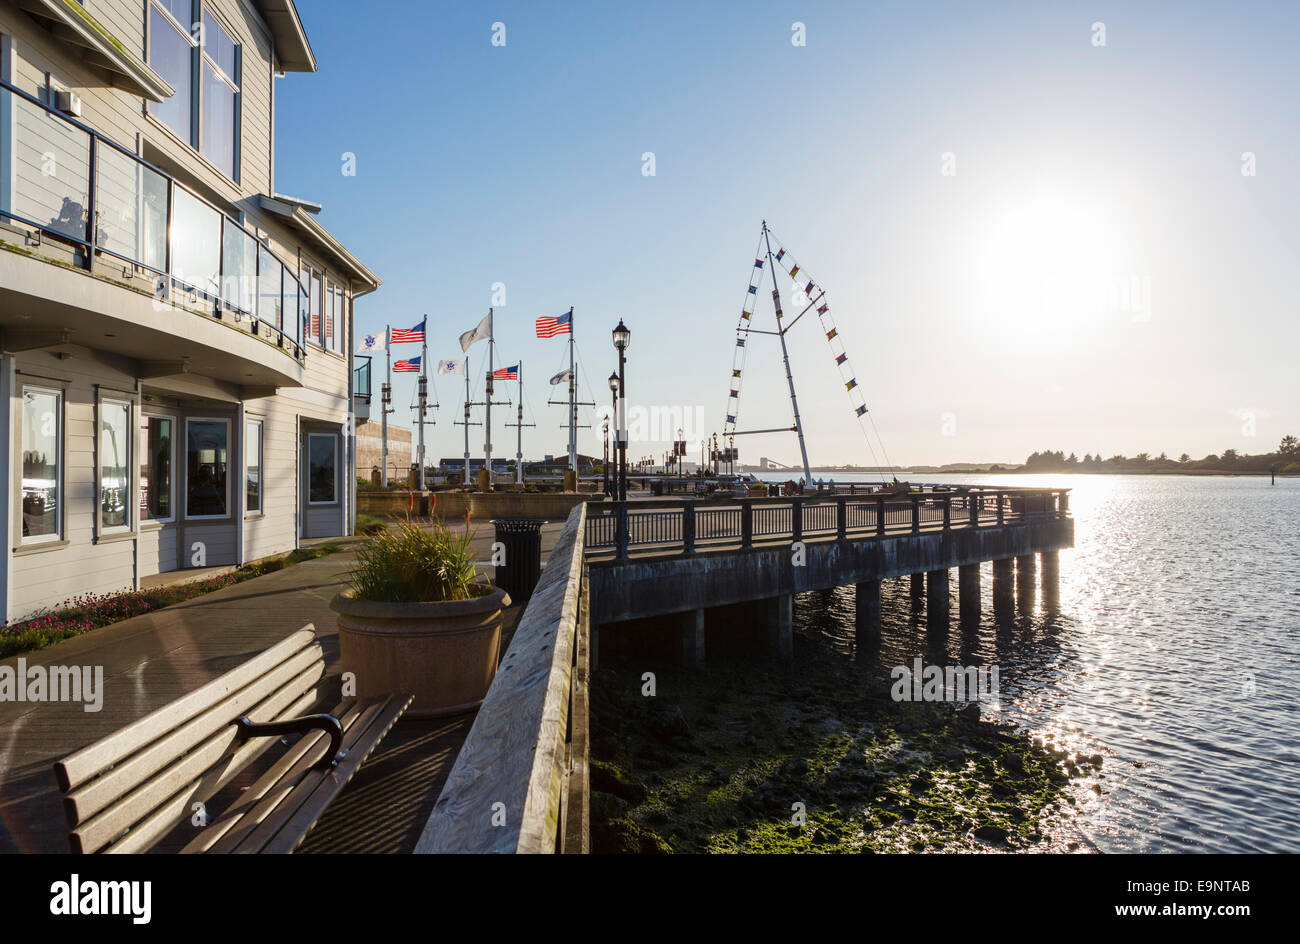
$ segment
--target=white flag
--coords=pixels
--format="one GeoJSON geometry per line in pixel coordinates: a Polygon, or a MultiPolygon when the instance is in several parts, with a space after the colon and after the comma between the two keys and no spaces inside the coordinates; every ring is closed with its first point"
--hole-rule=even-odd
{"type": "Polygon", "coordinates": [[[479,340],[490,338],[492,331],[491,321],[492,315],[485,316],[475,329],[464,333],[460,336],[460,342],[463,352],[467,352],[472,344],[479,340]]]}
{"type": "Polygon", "coordinates": [[[364,336],[357,353],[362,354],[386,350],[387,328],[385,332],[380,334],[369,334],[364,336]]]}
{"type": "Polygon", "coordinates": [[[552,385],[557,385],[570,379],[572,372],[570,369],[565,369],[551,378],[549,383],[552,385]]]}
{"type": "Polygon", "coordinates": [[[438,363],[437,374],[442,375],[447,374],[464,375],[466,372],[466,367],[467,361],[443,360],[438,363]]]}

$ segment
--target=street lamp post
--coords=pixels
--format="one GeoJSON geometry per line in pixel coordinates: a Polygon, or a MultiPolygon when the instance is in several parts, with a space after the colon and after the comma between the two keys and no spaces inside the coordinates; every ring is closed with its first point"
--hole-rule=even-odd
{"type": "Polygon", "coordinates": [[[610,492],[609,461],[610,457],[609,430],[609,417],[606,417],[602,423],[604,453],[603,454],[602,472],[603,486],[602,491],[604,495],[608,496],[610,492]]]}
{"type": "Polygon", "coordinates": [[[618,453],[619,431],[619,415],[618,398],[620,386],[620,381],[617,373],[611,373],[608,379],[611,395],[612,414],[614,425],[614,439],[611,457],[614,463],[614,467],[609,480],[609,494],[612,499],[619,500],[618,487],[618,453]]]}
{"type": "Polygon", "coordinates": [[[620,409],[618,413],[618,444],[620,475],[619,488],[619,501],[627,502],[627,460],[626,456],[627,438],[626,404],[627,398],[625,373],[626,351],[630,343],[630,331],[621,320],[612,333],[613,344],[618,351],[619,360],[618,371],[620,409]]]}

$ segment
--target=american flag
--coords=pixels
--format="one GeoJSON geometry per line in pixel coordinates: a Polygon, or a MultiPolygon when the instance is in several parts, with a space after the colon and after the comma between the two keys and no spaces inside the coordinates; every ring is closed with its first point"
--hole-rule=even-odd
{"type": "Polygon", "coordinates": [[[390,343],[394,344],[401,343],[423,343],[425,339],[425,322],[423,321],[414,326],[410,329],[391,329],[390,338],[390,343]]]}
{"type": "Polygon", "coordinates": [[[417,373],[420,371],[421,357],[417,356],[408,360],[399,360],[393,364],[393,372],[413,372],[417,373]]]}
{"type": "Polygon", "coordinates": [[[536,333],[538,338],[551,338],[560,334],[572,333],[571,312],[556,317],[542,316],[536,319],[536,333]]]}
{"type": "Polygon", "coordinates": [[[518,380],[518,365],[494,370],[493,375],[493,380],[518,380]]]}

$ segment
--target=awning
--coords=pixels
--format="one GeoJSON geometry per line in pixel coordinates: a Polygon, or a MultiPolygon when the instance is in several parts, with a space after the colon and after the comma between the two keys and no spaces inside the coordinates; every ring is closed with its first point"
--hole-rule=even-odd
{"type": "Polygon", "coordinates": [[[45,26],[58,39],[82,49],[84,61],[108,73],[113,86],[145,97],[155,102],[161,102],[175,94],[175,90],[143,61],[131,53],[101,24],[74,0],[19,0],[19,6],[45,26]]]}

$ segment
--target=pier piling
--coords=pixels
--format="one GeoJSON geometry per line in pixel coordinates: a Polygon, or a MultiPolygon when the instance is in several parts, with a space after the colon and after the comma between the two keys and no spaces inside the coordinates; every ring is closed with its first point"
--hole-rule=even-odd
{"type": "Polygon", "coordinates": [[[1004,623],[1013,616],[1014,607],[1013,560],[1008,558],[992,561],[993,591],[993,597],[995,616],[1000,623],[1004,623]]]}
{"type": "Polygon", "coordinates": [[[1034,609],[1035,603],[1037,576],[1037,554],[1031,554],[1016,556],[1016,591],[1017,607],[1021,613],[1031,613],[1034,609]]]}
{"type": "Polygon", "coordinates": [[[968,628],[978,625],[981,613],[981,597],[980,568],[978,564],[959,566],[959,616],[961,625],[968,628]]]}
{"type": "Polygon", "coordinates": [[[765,630],[768,653],[771,658],[784,661],[793,658],[793,641],[792,596],[788,594],[765,600],[765,630]]]}
{"type": "Polygon", "coordinates": [[[927,609],[926,616],[928,631],[947,630],[950,619],[950,602],[949,573],[947,569],[929,571],[926,575],[927,597],[927,609]]]}
{"type": "Polygon", "coordinates": [[[681,614],[681,621],[679,629],[679,651],[681,666],[691,669],[703,669],[705,664],[705,610],[701,608],[687,611],[681,614]]]}
{"type": "Polygon", "coordinates": [[[1050,611],[1055,611],[1059,604],[1059,551],[1042,551],[1041,556],[1041,579],[1042,595],[1044,607],[1050,611]]]}
{"type": "Polygon", "coordinates": [[[856,614],[855,623],[857,648],[860,653],[877,645],[880,641],[882,628],[881,580],[869,580],[856,583],[856,614]]]}

